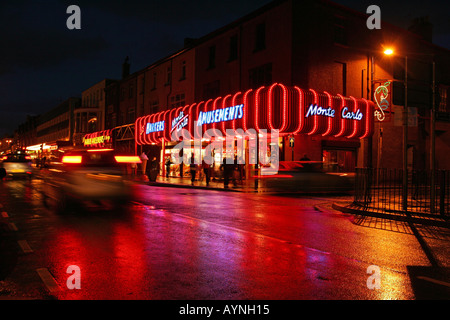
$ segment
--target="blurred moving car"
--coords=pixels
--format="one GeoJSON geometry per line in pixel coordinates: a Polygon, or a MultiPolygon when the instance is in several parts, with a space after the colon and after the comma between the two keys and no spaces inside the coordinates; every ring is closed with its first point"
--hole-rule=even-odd
{"type": "Polygon", "coordinates": [[[16,152],[7,154],[8,155],[3,156],[1,160],[0,167],[4,169],[0,173],[0,177],[4,175],[7,177],[20,177],[31,178],[33,174],[33,168],[31,164],[31,157],[21,150],[17,150],[16,152]]]}
{"type": "Polygon", "coordinates": [[[271,168],[262,168],[262,175],[260,176],[263,186],[271,190],[275,191],[315,193],[327,192],[334,193],[348,193],[354,190],[354,174],[350,173],[336,173],[324,172],[322,168],[322,162],[318,161],[279,161],[278,173],[271,168]]]}
{"type": "Polygon", "coordinates": [[[107,204],[119,208],[128,201],[130,195],[130,188],[125,179],[126,171],[126,165],[132,163],[140,163],[139,156],[123,156],[117,155],[113,149],[81,149],[79,150],[73,150],[62,153],[59,161],[51,161],[42,173],[43,179],[43,187],[42,192],[46,203],[49,198],[56,202],[55,210],[61,213],[66,211],[69,205],[76,203],[91,202],[98,204],[107,204]]]}

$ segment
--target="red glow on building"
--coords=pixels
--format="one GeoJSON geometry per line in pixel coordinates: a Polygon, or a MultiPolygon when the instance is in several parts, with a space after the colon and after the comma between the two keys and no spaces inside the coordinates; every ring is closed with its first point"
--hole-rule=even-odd
{"type": "Polygon", "coordinates": [[[135,124],[136,136],[136,144],[141,145],[156,144],[164,140],[171,141],[172,121],[182,112],[188,119],[187,125],[175,137],[189,139],[196,137],[211,139],[211,134],[205,134],[206,130],[212,129],[215,135],[226,136],[226,129],[241,129],[245,132],[252,128],[259,132],[263,130],[279,130],[280,137],[291,134],[301,134],[364,139],[373,134],[374,120],[374,104],[366,99],[357,99],[353,97],[345,97],[339,94],[333,96],[327,92],[318,92],[312,89],[306,91],[296,87],[288,87],[276,82],[268,87],[262,86],[255,90],[250,89],[243,94],[240,92],[181,107],[138,118],[135,124]],[[222,120],[209,123],[196,124],[200,112],[215,112],[216,115],[227,107],[239,106],[243,105],[243,114],[241,118],[235,117],[230,120],[223,118],[222,120]],[[159,121],[165,121],[165,127],[164,132],[153,132],[146,134],[145,129],[147,123],[153,123],[159,121]]]}

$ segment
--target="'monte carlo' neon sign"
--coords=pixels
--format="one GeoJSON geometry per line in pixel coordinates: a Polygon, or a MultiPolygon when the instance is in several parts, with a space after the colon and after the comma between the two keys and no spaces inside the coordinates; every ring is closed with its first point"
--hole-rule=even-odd
{"type": "MultiPolygon", "coordinates": [[[[316,104],[311,104],[309,107],[305,117],[314,116],[316,115],[325,116],[333,118],[335,117],[335,109],[334,111],[331,107],[325,108],[321,107],[316,104]]],[[[344,107],[342,110],[341,115],[343,119],[356,120],[360,120],[364,117],[359,108],[356,112],[354,112],[348,111],[348,107],[344,107]]]]}

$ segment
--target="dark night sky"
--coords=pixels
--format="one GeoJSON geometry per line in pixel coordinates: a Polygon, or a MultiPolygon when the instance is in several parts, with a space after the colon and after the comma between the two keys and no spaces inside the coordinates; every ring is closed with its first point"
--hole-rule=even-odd
{"type": "MultiPolygon", "coordinates": [[[[137,71],[182,48],[184,38],[189,37],[193,38],[202,36],[237,19],[271,1],[269,0],[168,0],[164,1],[142,0],[78,0],[74,1],[58,0],[0,0],[0,137],[6,134],[12,134],[19,124],[26,120],[26,115],[41,114],[55,107],[70,96],[81,96],[81,92],[105,78],[119,79],[121,75],[121,64],[126,56],[130,56],[131,72],[137,71]],[[69,30],[65,27],[68,15],[65,8],[76,3],[81,9],[81,30],[69,30]]],[[[412,19],[427,14],[434,25],[434,43],[450,50],[450,1],[437,0],[421,1],[398,1],[334,0],[336,2],[362,12],[373,3],[381,7],[382,20],[406,28],[412,19]]]]}

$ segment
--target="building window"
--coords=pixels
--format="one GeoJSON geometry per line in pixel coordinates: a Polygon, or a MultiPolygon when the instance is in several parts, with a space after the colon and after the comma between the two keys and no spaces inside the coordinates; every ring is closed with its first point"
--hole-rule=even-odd
{"type": "Polygon", "coordinates": [[[127,121],[128,125],[129,123],[133,123],[135,120],[135,110],[134,108],[130,108],[127,113],[127,121]]]}
{"type": "Polygon", "coordinates": [[[153,79],[152,90],[155,90],[156,88],[157,79],[157,75],[155,71],[153,74],[153,79]]]}
{"type": "Polygon", "coordinates": [[[255,41],[255,45],[254,52],[256,52],[262,50],[266,48],[266,27],[265,23],[261,23],[256,26],[255,41]]]}
{"type": "Polygon", "coordinates": [[[238,35],[235,35],[230,38],[229,55],[228,62],[236,60],[238,57],[238,35]]]}
{"type": "Polygon", "coordinates": [[[249,70],[249,86],[252,88],[257,88],[257,87],[270,85],[272,82],[272,65],[273,64],[269,63],[249,70]]]}
{"type": "Polygon", "coordinates": [[[126,88],[122,87],[120,93],[120,101],[123,101],[125,98],[125,89],[126,88]]]}
{"type": "Polygon", "coordinates": [[[186,79],[186,61],[182,61],[181,66],[181,76],[179,80],[181,81],[186,79]]]}
{"type": "Polygon", "coordinates": [[[151,101],[150,106],[150,114],[153,114],[158,112],[159,110],[159,104],[158,100],[153,100],[155,101],[151,101]]]}
{"type": "Polygon", "coordinates": [[[169,66],[167,69],[166,78],[166,82],[165,84],[166,86],[171,84],[172,78],[172,68],[169,66]]]}
{"type": "Polygon", "coordinates": [[[129,98],[133,98],[134,88],[133,84],[130,84],[129,89],[129,98]]]}
{"type": "Polygon", "coordinates": [[[450,108],[448,104],[447,105],[448,99],[448,87],[444,87],[442,86],[438,88],[438,99],[437,99],[439,103],[438,106],[438,111],[440,112],[444,112],[448,113],[450,112],[450,108]]]}
{"type": "Polygon", "coordinates": [[[347,45],[347,32],[346,21],[344,17],[336,16],[334,18],[334,43],[340,44],[343,45],[347,45]]]}
{"type": "Polygon", "coordinates": [[[214,46],[210,46],[209,49],[208,64],[208,68],[206,69],[211,69],[215,68],[216,49],[215,45],[214,46]]]}
{"type": "Polygon", "coordinates": [[[177,107],[184,106],[185,104],[185,95],[183,92],[182,94],[178,94],[171,96],[170,103],[171,107],[177,107]]]}
{"type": "Polygon", "coordinates": [[[220,94],[220,82],[221,81],[217,80],[206,84],[204,84],[203,89],[203,99],[210,99],[218,97],[220,94]]]}

